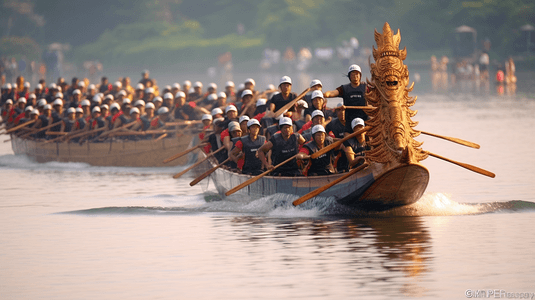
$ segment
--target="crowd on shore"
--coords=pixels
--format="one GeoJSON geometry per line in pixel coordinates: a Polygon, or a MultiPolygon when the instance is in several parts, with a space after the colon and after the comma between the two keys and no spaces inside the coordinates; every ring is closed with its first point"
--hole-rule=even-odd
{"type": "Polygon", "coordinates": [[[234,82],[228,81],[220,91],[215,83],[209,83],[205,89],[203,83],[186,81],[163,87],[157,86],[147,70],[143,71],[141,80],[132,86],[128,76],[111,83],[103,76],[99,84],[92,84],[86,79],[73,78],[69,84],[62,77],[55,83],[47,84],[43,79],[33,89],[20,75],[14,84],[7,83],[2,86],[0,102],[2,122],[5,132],[25,138],[53,142],[75,141],[80,142],[91,141],[96,142],[112,137],[112,132],[122,131],[124,139],[142,132],[160,134],[171,124],[202,123],[202,129],[198,136],[205,145],[203,149],[229,168],[247,174],[259,174],[265,169],[271,169],[289,159],[296,158],[272,171],[276,175],[288,176],[309,175],[324,175],[347,171],[351,168],[362,164],[365,151],[369,150],[364,133],[358,135],[317,158],[311,159],[311,155],[347,135],[362,129],[368,117],[362,109],[345,109],[349,106],[365,106],[366,83],[361,83],[361,71],[359,65],[351,65],[347,73],[350,82],[330,91],[324,91],[320,80],[314,79],[299,98],[292,90],[292,78],[283,75],[276,88],[272,83],[264,90],[257,89],[255,79],[249,78],[236,87],[234,82]],[[344,101],[333,108],[328,108],[326,98],[339,97],[344,101]]]}

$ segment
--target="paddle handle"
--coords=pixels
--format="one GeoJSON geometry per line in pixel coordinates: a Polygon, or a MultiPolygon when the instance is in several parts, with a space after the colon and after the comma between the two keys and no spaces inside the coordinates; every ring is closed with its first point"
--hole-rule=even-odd
{"type": "Polygon", "coordinates": [[[310,156],[311,159],[315,159],[331,150],[336,148],[340,146],[343,142],[359,135],[371,129],[371,126],[367,126],[363,128],[353,133],[352,133],[337,141],[332,143],[332,144],[327,146],[312,154],[310,156]]]}
{"type": "Polygon", "coordinates": [[[222,147],[217,150],[208,154],[206,157],[201,160],[198,161],[194,164],[181,172],[174,175],[173,178],[176,179],[180,177],[192,169],[196,167],[206,160],[210,157],[226,148],[222,147]]]}
{"type": "Polygon", "coordinates": [[[202,180],[207,177],[212,173],[222,166],[230,160],[230,157],[228,158],[216,166],[204,173],[200,176],[191,182],[190,181],[190,186],[194,186],[195,185],[202,180]]]}
{"type": "Polygon", "coordinates": [[[33,119],[35,120],[31,120],[22,124],[20,124],[14,127],[9,129],[4,132],[5,133],[7,134],[17,130],[21,128],[34,123],[38,119],[33,119]]]}
{"type": "Polygon", "coordinates": [[[296,98],[285,105],[275,112],[273,117],[276,118],[286,110],[291,108],[296,102],[303,98],[310,89],[311,88],[307,88],[296,98]]]}
{"type": "Polygon", "coordinates": [[[369,106],[345,106],[345,109],[352,109],[369,110],[375,110],[376,108],[377,107],[369,106]]]}
{"type": "Polygon", "coordinates": [[[324,191],[339,183],[347,178],[360,171],[368,166],[368,163],[364,163],[364,164],[354,169],[352,169],[346,174],[331,182],[330,183],[310,192],[307,194],[299,198],[291,203],[295,206],[299,205],[320,194],[324,191]]]}
{"type": "Polygon", "coordinates": [[[177,159],[189,153],[194,150],[207,145],[205,142],[204,144],[200,144],[190,148],[186,150],[168,158],[163,161],[163,163],[167,163],[177,159]]]}

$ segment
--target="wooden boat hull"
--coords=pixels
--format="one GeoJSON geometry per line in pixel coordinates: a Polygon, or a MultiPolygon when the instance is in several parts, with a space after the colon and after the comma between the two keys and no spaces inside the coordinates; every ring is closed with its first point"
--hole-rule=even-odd
{"type": "MultiPolygon", "coordinates": [[[[332,197],[337,201],[342,204],[360,209],[378,211],[411,204],[419,200],[425,191],[429,180],[429,171],[420,164],[409,164],[388,168],[381,164],[372,163],[369,167],[353,175],[319,195],[321,197],[332,197]]],[[[343,173],[325,176],[298,177],[266,176],[237,192],[235,194],[246,196],[252,200],[278,193],[302,196],[335,180],[345,174],[343,173]]],[[[232,172],[220,167],[210,176],[219,194],[224,196],[225,192],[251,178],[253,176],[232,172]]],[[[208,165],[203,168],[208,170],[208,165]]]]}
{"type": "Polygon", "coordinates": [[[68,143],[64,142],[60,143],[47,143],[37,140],[22,139],[12,134],[12,149],[16,155],[25,155],[34,160],[41,163],[53,161],[62,162],[81,162],[96,166],[152,167],[166,167],[186,164],[188,161],[188,156],[184,156],[167,164],[163,164],[163,160],[188,148],[193,140],[194,135],[181,135],[162,139],[157,141],[148,139],[138,140],[120,140],[92,143],[85,143],[81,145],[74,142],[68,143]]]}

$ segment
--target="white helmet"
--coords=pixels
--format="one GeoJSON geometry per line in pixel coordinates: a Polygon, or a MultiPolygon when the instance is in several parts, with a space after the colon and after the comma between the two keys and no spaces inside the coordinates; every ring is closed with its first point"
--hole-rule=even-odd
{"type": "Polygon", "coordinates": [[[351,124],[351,128],[353,129],[358,125],[360,125],[364,126],[365,124],[363,119],[360,118],[356,118],[352,120],[351,124]]]}
{"type": "Polygon", "coordinates": [[[145,108],[146,110],[149,109],[155,109],[155,105],[152,103],[150,102],[145,104],[145,108]]]}
{"type": "Polygon", "coordinates": [[[251,78],[247,78],[244,82],[245,84],[250,83],[254,86],[255,84],[256,86],[255,80],[251,78]]]}
{"type": "Polygon", "coordinates": [[[58,98],[59,99],[57,99],[53,102],[53,106],[54,106],[58,105],[63,106],[63,102],[62,100],[58,98]]]}
{"type": "Polygon", "coordinates": [[[256,119],[252,119],[247,122],[247,126],[248,128],[253,125],[256,125],[261,126],[259,121],[256,119]]]}
{"type": "Polygon", "coordinates": [[[348,74],[352,72],[353,71],[357,71],[361,73],[361,69],[359,65],[354,64],[350,66],[348,70],[348,74]]]}
{"type": "Polygon", "coordinates": [[[75,109],[76,113],[84,113],[83,109],[79,107],[78,107],[75,109]]]}
{"type": "Polygon", "coordinates": [[[82,108],[84,106],[91,106],[90,101],[86,99],[84,99],[81,103],[82,108]]]}
{"type": "Polygon", "coordinates": [[[312,127],[312,131],[311,131],[313,135],[318,132],[321,132],[326,133],[326,132],[323,126],[321,125],[316,125],[312,127]]]}
{"type": "Polygon", "coordinates": [[[323,95],[322,91],[318,90],[314,90],[311,96],[311,99],[317,98],[318,97],[324,99],[324,95],[323,95]]]}
{"type": "Polygon", "coordinates": [[[201,121],[202,119],[202,121],[207,120],[212,120],[212,116],[209,114],[204,114],[202,117],[201,121]]]}
{"type": "Polygon", "coordinates": [[[287,83],[292,84],[292,81],[290,77],[288,76],[283,76],[280,80],[279,86],[280,85],[284,83],[287,83]]]}
{"type": "Polygon", "coordinates": [[[186,94],[182,91],[180,91],[175,94],[175,98],[186,98],[186,94]]]}
{"type": "Polygon", "coordinates": [[[218,97],[217,98],[217,94],[213,93],[207,96],[207,100],[212,101],[216,101],[218,97]]]}
{"type": "Polygon", "coordinates": [[[297,105],[305,108],[308,108],[308,103],[304,100],[299,100],[298,102],[297,100],[297,105]]]}
{"type": "Polygon", "coordinates": [[[211,115],[214,116],[218,114],[223,114],[223,112],[221,108],[214,108],[213,110],[212,108],[211,115]]]}
{"type": "Polygon", "coordinates": [[[313,118],[317,116],[325,117],[324,116],[324,115],[322,111],[320,110],[314,110],[311,115],[311,118],[313,118]]]}
{"type": "Polygon", "coordinates": [[[217,89],[217,85],[214,83],[210,83],[208,87],[208,88],[217,89]]]}
{"type": "Polygon", "coordinates": [[[30,88],[30,83],[29,82],[25,82],[24,85],[25,88],[30,88]]]}
{"type": "Polygon", "coordinates": [[[169,112],[169,109],[166,107],[160,107],[157,112],[158,112],[158,115],[164,114],[169,112]]]}
{"type": "Polygon", "coordinates": [[[39,115],[39,110],[37,109],[33,109],[30,114],[33,115],[39,115]]]}
{"type": "Polygon", "coordinates": [[[67,114],[72,114],[76,113],[76,109],[74,107],[70,107],[67,111],[67,114]]]}
{"type": "Polygon", "coordinates": [[[119,110],[121,109],[119,104],[117,103],[112,103],[110,106],[110,110],[116,109],[119,110]]]}
{"type": "Polygon", "coordinates": [[[16,102],[19,103],[27,103],[27,101],[25,97],[20,97],[18,101],[16,102]]]}
{"type": "Polygon", "coordinates": [[[135,102],[133,106],[145,106],[145,101],[144,101],[140,99],[141,100],[138,100],[135,102]]]}
{"type": "Polygon", "coordinates": [[[197,81],[193,84],[194,89],[196,87],[201,87],[202,89],[203,85],[202,83],[203,82],[197,81]]]}
{"type": "Polygon", "coordinates": [[[280,118],[279,122],[279,126],[287,125],[292,126],[292,122],[291,118],[287,117],[283,117],[281,118],[280,118]]]}
{"type": "Polygon", "coordinates": [[[225,114],[229,112],[230,111],[236,111],[237,113],[237,108],[233,105],[228,105],[225,110],[225,114]]]}
{"type": "Polygon", "coordinates": [[[227,98],[227,96],[225,92],[221,92],[217,94],[218,98],[227,98]]]}
{"type": "Polygon", "coordinates": [[[316,79],[315,79],[311,81],[310,86],[311,87],[316,86],[314,85],[318,85],[322,86],[322,84],[320,80],[316,79]]]}
{"type": "Polygon", "coordinates": [[[251,90],[247,89],[243,91],[241,95],[241,98],[245,97],[247,95],[253,95],[253,92],[251,90]]]}
{"type": "Polygon", "coordinates": [[[95,106],[92,110],[92,113],[99,112],[100,114],[101,110],[99,106],[95,106]]]}
{"type": "Polygon", "coordinates": [[[245,115],[244,115],[240,117],[238,122],[241,124],[243,121],[248,121],[250,120],[249,116],[245,115]]]}
{"type": "Polygon", "coordinates": [[[256,107],[260,106],[268,104],[267,103],[267,99],[263,98],[259,98],[261,99],[258,99],[256,103],[256,107]]]}
{"type": "Polygon", "coordinates": [[[130,114],[131,114],[135,113],[140,114],[140,112],[138,108],[136,107],[134,107],[130,109],[130,114]]]}
{"type": "MultiPolygon", "coordinates": [[[[85,87],[85,82],[83,81],[79,81],[78,84],[78,86],[82,88],[85,87]]],[[[94,84],[93,87],[94,89],[94,84]]]]}
{"type": "Polygon", "coordinates": [[[225,87],[234,87],[235,85],[233,81],[227,81],[225,85],[225,87]]]}
{"type": "Polygon", "coordinates": [[[163,102],[163,99],[159,96],[157,97],[155,97],[152,102],[154,103],[159,102],[163,102]]]}
{"type": "Polygon", "coordinates": [[[171,94],[173,93],[168,93],[170,92],[166,93],[165,93],[163,98],[167,100],[168,99],[174,99],[173,95],[171,94]]]}
{"type": "Polygon", "coordinates": [[[34,108],[30,105],[31,106],[27,106],[25,109],[25,111],[32,111],[33,109],[34,108]]]}

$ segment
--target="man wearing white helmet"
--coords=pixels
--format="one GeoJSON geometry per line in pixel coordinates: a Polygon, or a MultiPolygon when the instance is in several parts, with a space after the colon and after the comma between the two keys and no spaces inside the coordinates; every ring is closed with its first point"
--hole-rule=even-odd
{"type": "Polygon", "coordinates": [[[252,119],[247,122],[248,135],[242,136],[235,144],[229,155],[234,161],[238,163],[238,167],[242,169],[242,173],[252,175],[258,175],[262,173],[262,161],[258,158],[256,154],[259,148],[265,143],[266,139],[264,136],[259,135],[260,129],[260,125],[259,121],[255,119],[252,119]],[[239,153],[243,152],[243,165],[240,167],[239,158],[239,153]]]}
{"type": "Polygon", "coordinates": [[[38,99],[43,98],[47,95],[46,94],[44,91],[43,85],[39,83],[39,85],[38,83],[34,89],[34,93],[38,99]]]}
{"type": "MultiPolygon", "coordinates": [[[[43,108],[43,113],[42,113],[34,124],[32,128],[35,129],[39,129],[47,126],[52,124],[52,108],[50,104],[46,104],[43,108]]],[[[45,131],[39,131],[33,136],[36,138],[43,139],[41,138],[46,138],[46,136],[45,131]]]]}
{"type": "Polygon", "coordinates": [[[121,106],[117,103],[112,103],[110,106],[110,114],[106,119],[106,120],[108,127],[109,130],[113,129],[116,121],[123,113],[121,109],[121,106]]]}
{"type": "Polygon", "coordinates": [[[305,121],[308,121],[307,122],[311,119],[311,115],[313,111],[318,110],[322,111],[325,117],[329,117],[327,115],[326,102],[323,94],[321,90],[316,90],[314,91],[313,91],[310,98],[311,100],[311,106],[307,107],[309,108],[305,110],[305,121]]]}
{"type": "MultiPolygon", "coordinates": [[[[140,115],[140,116],[145,114],[145,102],[142,100],[139,100],[135,101],[135,102],[133,106],[137,108],[138,108],[140,115]]],[[[150,101],[149,103],[151,103],[150,101]]]]}
{"type": "Polygon", "coordinates": [[[225,89],[224,93],[226,94],[226,98],[230,101],[232,102],[236,101],[235,86],[234,82],[232,81],[227,81],[225,85],[225,89]]]}
{"type": "MultiPolygon", "coordinates": [[[[239,123],[235,121],[231,121],[228,125],[228,128],[221,133],[222,140],[223,144],[227,151],[229,154],[235,144],[241,137],[243,133],[239,123]]],[[[231,161],[227,162],[226,166],[233,170],[238,170],[238,163],[231,158],[231,161]]],[[[243,164],[243,161],[241,161],[240,168],[243,164]]]]}
{"type": "Polygon", "coordinates": [[[224,114],[223,110],[220,108],[214,108],[213,110],[212,108],[211,115],[213,119],[214,120],[218,118],[224,118],[223,114],[224,114]]]}
{"type": "MultiPolygon", "coordinates": [[[[58,98],[52,104],[53,110],[51,115],[52,117],[52,123],[56,123],[60,122],[63,118],[63,103],[62,99],[58,98]]],[[[60,124],[50,128],[50,131],[57,132],[59,132],[61,128],[61,124],[60,124]]]]}
{"type": "MultiPolygon", "coordinates": [[[[228,129],[223,118],[214,118],[213,122],[213,126],[214,132],[203,139],[203,143],[207,142],[211,145],[208,151],[216,152],[215,151],[224,146],[223,145],[221,137],[222,130],[228,129]]],[[[217,160],[219,164],[220,163],[227,159],[229,153],[225,150],[222,150],[214,154],[214,156],[217,160]]],[[[204,149],[205,151],[208,149],[204,149]]]]}
{"type": "Polygon", "coordinates": [[[78,89],[76,89],[72,91],[71,103],[70,101],[69,107],[70,107],[74,108],[79,107],[81,99],[81,91],[78,89]]]}
{"type": "Polygon", "coordinates": [[[181,90],[186,94],[186,97],[188,97],[188,94],[192,84],[191,81],[187,80],[185,80],[182,84],[181,90]]]}
{"type": "Polygon", "coordinates": [[[145,104],[145,113],[144,115],[140,117],[141,121],[143,124],[143,129],[141,130],[145,131],[149,129],[150,127],[150,123],[155,117],[155,107],[154,103],[150,102],[145,104]]]}
{"type": "Polygon", "coordinates": [[[312,93],[317,90],[321,91],[322,89],[322,83],[319,79],[315,79],[313,80],[312,80],[309,86],[310,87],[310,91],[303,97],[304,101],[306,101],[308,105],[308,107],[312,107],[312,93]]]}
{"type": "Polygon", "coordinates": [[[188,100],[193,101],[196,103],[204,99],[203,91],[202,90],[203,86],[202,82],[198,81],[197,81],[193,84],[192,88],[193,86],[194,91],[187,96],[188,100]]]}
{"type": "Polygon", "coordinates": [[[102,77],[101,78],[101,82],[98,91],[101,93],[106,93],[110,91],[111,90],[111,86],[108,81],[108,78],[104,76],[102,77]]]}
{"type": "Polygon", "coordinates": [[[212,106],[207,109],[212,110],[216,108],[225,108],[227,105],[227,97],[226,93],[222,92],[219,92],[217,95],[217,99],[215,102],[210,105],[212,106]]]}
{"type": "MultiPolygon", "coordinates": [[[[288,76],[283,76],[280,80],[279,88],[281,93],[273,95],[270,101],[269,107],[272,112],[276,112],[285,105],[298,97],[295,93],[291,92],[292,86],[292,79],[288,76]]],[[[295,107],[291,107],[288,111],[295,111],[295,107]]]]}
{"type": "Polygon", "coordinates": [[[24,97],[20,97],[17,101],[15,108],[14,106],[15,114],[18,115],[24,112],[24,108],[26,107],[27,99],[24,97]]]}
{"type": "Polygon", "coordinates": [[[15,116],[15,111],[13,107],[13,100],[11,99],[7,99],[4,104],[2,108],[1,117],[1,122],[4,123],[12,123],[8,121],[11,117],[13,119],[15,116]]]}
{"type": "Polygon", "coordinates": [[[146,87],[145,90],[143,100],[146,102],[152,102],[156,95],[155,96],[156,91],[154,87],[150,86],[152,87],[146,87]]]}
{"type": "Polygon", "coordinates": [[[304,125],[303,126],[299,131],[299,133],[303,135],[303,136],[307,142],[311,140],[313,136],[311,130],[312,132],[312,128],[316,125],[322,125],[322,126],[326,125],[325,122],[325,118],[323,112],[319,110],[316,110],[312,112],[311,120],[304,125]]]}
{"type": "MultiPolygon", "coordinates": [[[[258,156],[264,165],[268,170],[272,170],[275,166],[293,157],[298,154],[299,146],[305,144],[305,139],[298,133],[293,132],[292,120],[287,117],[283,117],[279,120],[280,132],[275,134],[264,144],[258,149],[258,156]],[[270,150],[272,151],[271,158],[271,163],[266,159],[266,155],[270,150]]],[[[296,176],[300,175],[296,160],[292,158],[292,160],[279,167],[271,173],[272,175],[287,176],[296,176]]]]}
{"type": "Polygon", "coordinates": [[[139,83],[136,86],[135,93],[132,99],[130,100],[135,100],[142,99],[144,98],[144,94],[145,86],[143,84],[139,83]]]}
{"type": "MultiPolygon", "coordinates": [[[[144,125],[143,121],[140,116],[141,116],[141,112],[138,107],[132,107],[130,111],[130,121],[135,123],[131,128],[130,126],[130,130],[135,131],[143,131],[144,129],[144,125]]],[[[140,137],[138,136],[130,136],[129,139],[137,139],[140,137]]],[[[145,137],[150,139],[150,136],[145,137]]]]}
{"type": "Polygon", "coordinates": [[[297,156],[298,159],[303,160],[311,160],[303,173],[307,176],[329,175],[334,173],[334,169],[333,165],[335,157],[334,150],[331,150],[315,159],[311,159],[310,155],[317,152],[328,145],[332,144],[332,139],[326,135],[326,131],[322,125],[315,125],[312,129],[313,140],[304,145],[297,156]]]}
{"type": "Polygon", "coordinates": [[[152,120],[150,128],[151,130],[165,127],[165,122],[167,122],[169,118],[170,114],[170,110],[166,107],[162,106],[157,111],[157,117],[152,120]]]}
{"type": "Polygon", "coordinates": [[[33,111],[33,107],[32,106],[28,106],[23,110],[25,111],[15,118],[14,124],[15,126],[26,123],[27,122],[31,120],[31,112],[33,111]]]}
{"type": "Polygon", "coordinates": [[[236,103],[236,107],[239,108],[239,111],[242,112],[245,110],[244,114],[246,114],[250,116],[254,116],[255,104],[253,99],[254,97],[254,93],[252,90],[246,89],[241,92],[240,98],[241,96],[240,102],[236,103]]]}
{"type": "MultiPolygon", "coordinates": [[[[365,151],[370,150],[370,147],[367,145],[366,140],[365,133],[361,133],[356,137],[351,138],[343,143],[343,148],[345,152],[349,167],[352,168],[356,167],[360,165],[364,162],[365,151]]],[[[354,133],[364,128],[365,124],[363,119],[359,118],[352,119],[351,126],[354,133]]]]}
{"type": "Polygon", "coordinates": [[[179,91],[175,96],[175,104],[173,110],[174,110],[173,115],[175,120],[192,120],[199,119],[200,116],[204,114],[209,114],[208,110],[199,106],[192,101],[186,102],[186,95],[183,91],[179,91]]]}
{"type": "Polygon", "coordinates": [[[84,116],[84,111],[82,108],[78,107],[79,108],[75,108],[76,113],[75,116],[76,119],[74,127],[72,130],[72,131],[76,131],[85,129],[86,123],[87,123],[84,116]]]}
{"type": "Polygon", "coordinates": [[[0,104],[3,106],[8,99],[13,99],[13,96],[9,95],[11,94],[12,87],[10,83],[4,83],[6,84],[2,85],[1,90],[0,104]]]}
{"type": "MultiPolygon", "coordinates": [[[[323,93],[325,98],[342,97],[344,106],[366,106],[367,102],[365,98],[365,94],[367,90],[367,86],[366,83],[361,82],[361,67],[355,64],[349,67],[348,76],[350,83],[340,86],[335,90],[323,93]]],[[[368,119],[367,114],[363,110],[357,109],[345,109],[345,120],[352,120],[355,118],[360,118],[364,120],[368,119]]],[[[352,131],[349,121],[346,124],[346,133],[351,133],[352,131]]]]}
{"type": "Polygon", "coordinates": [[[69,107],[71,108],[67,109],[67,116],[65,119],[64,117],[64,121],[61,125],[60,133],[61,132],[72,132],[76,122],[76,109],[73,107],[69,107]]]}
{"type": "Polygon", "coordinates": [[[257,100],[255,105],[255,107],[256,105],[253,119],[255,119],[259,121],[260,122],[264,117],[266,113],[267,105],[267,99],[263,98],[261,98],[257,100]]]}
{"type": "Polygon", "coordinates": [[[73,91],[78,88],[78,83],[80,82],[77,77],[73,77],[71,80],[71,84],[65,91],[65,95],[66,99],[71,99],[73,94],[73,91]]]}

